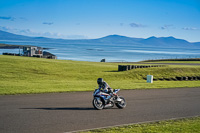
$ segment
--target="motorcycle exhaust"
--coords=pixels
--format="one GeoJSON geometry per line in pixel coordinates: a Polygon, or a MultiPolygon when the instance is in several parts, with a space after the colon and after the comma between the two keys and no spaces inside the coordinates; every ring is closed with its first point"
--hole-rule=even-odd
{"type": "Polygon", "coordinates": [[[107,104],[103,107],[106,108],[114,107],[113,106],[113,104],[107,104]]]}

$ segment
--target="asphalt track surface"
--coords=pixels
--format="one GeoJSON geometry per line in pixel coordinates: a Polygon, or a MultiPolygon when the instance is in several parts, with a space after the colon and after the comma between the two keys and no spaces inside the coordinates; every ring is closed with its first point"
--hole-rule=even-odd
{"type": "Polygon", "coordinates": [[[47,94],[16,95],[0,96],[0,133],[61,133],[74,131],[109,126],[113,126],[123,124],[151,121],[162,120],[184,117],[200,116],[200,88],[179,88],[175,89],[162,89],[140,90],[123,90],[118,93],[126,98],[128,104],[125,109],[119,109],[115,107],[111,109],[95,110],[92,105],[92,92],[61,93],[47,94]]]}

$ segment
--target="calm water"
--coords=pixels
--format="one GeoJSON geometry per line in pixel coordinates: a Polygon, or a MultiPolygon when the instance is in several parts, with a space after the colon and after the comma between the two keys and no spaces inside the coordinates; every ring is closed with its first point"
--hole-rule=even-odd
{"type": "MultiPolygon", "coordinates": [[[[27,45],[31,45],[43,47],[47,48],[51,48],[49,50],[45,50],[55,54],[58,58],[59,59],[69,60],[84,61],[91,61],[98,62],[102,59],[105,58],[107,62],[133,62],[152,59],[159,59],[180,58],[200,58],[200,48],[169,48],[149,47],[145,47],[127,44],[127,45],[119,45],[110,44],[106,45],[92,44],[72,44],[58,43],[40,42],[42,43],[37,42],[13,41],[0,40],[0,43],[12,44],[27,45]]],[[[4,52],[17,53],[19,53],[19,49],[0,49],[0,55],[4,52]]]]}

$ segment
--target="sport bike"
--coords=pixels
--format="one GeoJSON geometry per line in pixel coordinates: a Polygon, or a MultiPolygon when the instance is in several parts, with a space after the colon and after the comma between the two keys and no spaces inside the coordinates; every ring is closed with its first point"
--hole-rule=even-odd
{"type": "Polygon", "coordinates": [[[103,109],[104,108],[110,108],[114,107],[114,103],[118,108],[122,109],[126,107],[126,102],[124,98],[125,97],[119,96],[117,94],[120,90],[121,89],[116,89],[113,91],[113,95],[112,96],[109,94],[101,91],[101,89],[95,89],[94,93],[93,94],[94,98],[93,100],[93,104],[94,108],[98,109],[99,110],[103,109]]]}

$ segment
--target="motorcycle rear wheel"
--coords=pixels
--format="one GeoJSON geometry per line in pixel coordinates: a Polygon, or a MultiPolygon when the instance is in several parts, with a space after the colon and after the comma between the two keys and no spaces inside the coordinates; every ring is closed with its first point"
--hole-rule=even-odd
{"type": "Polygon", "coordinates": [[[118,97],[122,100],[119,102],[115,103],[115,104],[118,108],[122,109],[126,107],[126,103],[125,99],[121,96],[118,97]]]}
{"type": "Polygon", "coordinates": [[[104,107],[104,105],[103,101],[99,98],[95,97],[93,100],[93,104],[94,108],[96,108],[98,110],[102,110],[104,107]]]}

